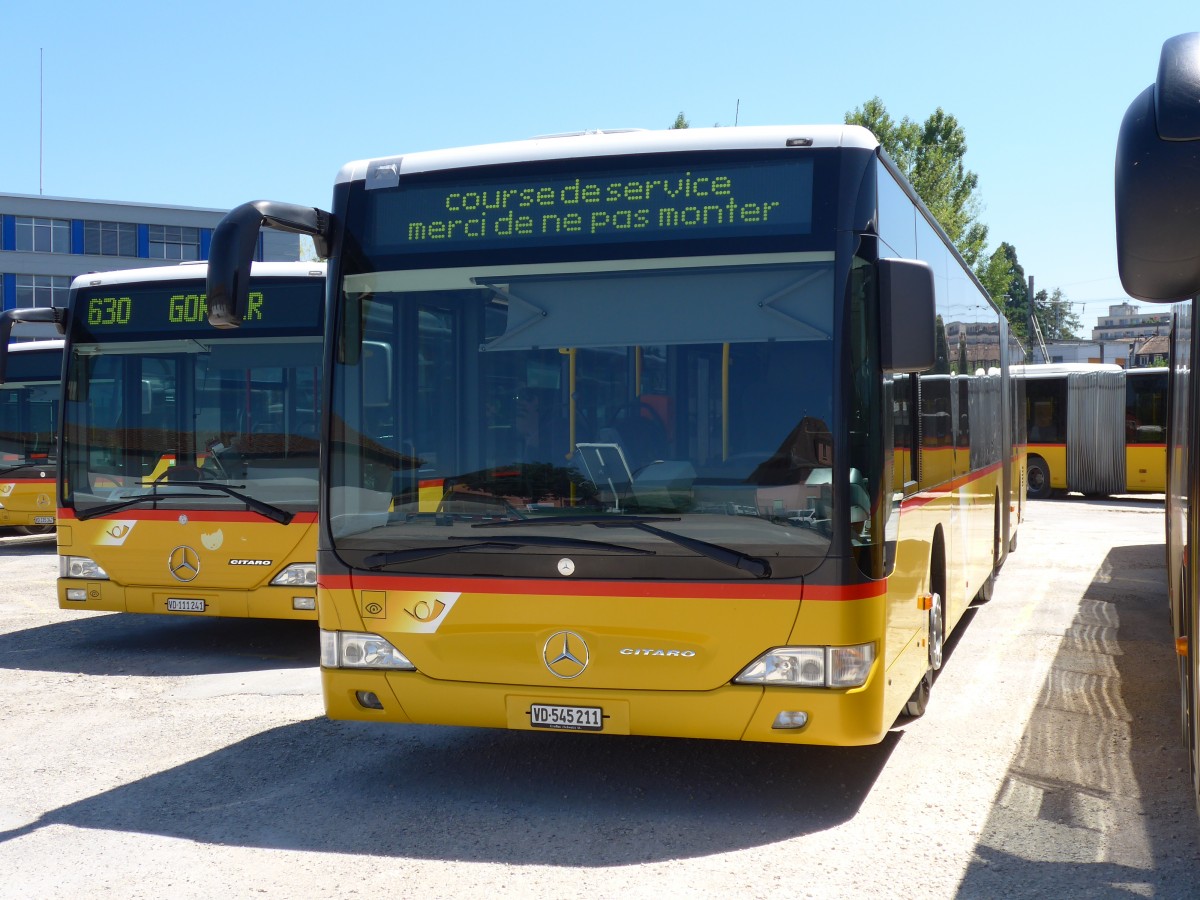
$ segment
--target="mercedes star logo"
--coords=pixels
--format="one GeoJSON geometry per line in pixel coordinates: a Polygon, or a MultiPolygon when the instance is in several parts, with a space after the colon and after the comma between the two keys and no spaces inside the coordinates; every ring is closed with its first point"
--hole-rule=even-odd
{"type": "Polygon", "coordinates": [[[543,650],[543,658],[549,672],[562,679],[571,679],[580,675],[587,667],[589,660],[589,651],[584,639],[574,632],[561,631],[554,634],[547,640],[543,650]]]}
{"type": "Polygon", "coordinates": [[[189,546],[181,545],[172,550],[168,559],[169,570],[173,577],[182,582],[190,582],[198,576],[200,569],[200,561],[197,552],[189,546]]]}

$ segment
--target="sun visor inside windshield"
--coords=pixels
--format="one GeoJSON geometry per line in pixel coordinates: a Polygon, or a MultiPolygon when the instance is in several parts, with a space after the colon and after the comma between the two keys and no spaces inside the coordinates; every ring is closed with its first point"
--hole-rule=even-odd
{"type": "Polygon", "coordinates": [[[755,271],[738,270],[719,275],[712,272],[573,276],[569,278],[538,277],[487,284],[509,305],[505,332],[483,345],[482,350],[522,350],[534,348],[729,343],[768,341],[823,341],[832,332],[833,263],[820,263],[803,266],[755,271]]]}

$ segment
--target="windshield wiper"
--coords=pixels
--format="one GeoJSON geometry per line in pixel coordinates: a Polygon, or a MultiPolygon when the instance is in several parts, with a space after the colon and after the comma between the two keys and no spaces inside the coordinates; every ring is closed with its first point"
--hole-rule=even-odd
{"type": "Polygon", "coordinates": [[[652,523],[678,521],[682,517],[652,516],[572,516],[548,516],[544,518],[473,524],[471,528],[497,528],[548,525],[573,525],[588,524],[603,528],[633,528],[656,536],[690,550],[705,557],[751,574],[757,578],[768,578],[771,574],[770,564],[764,559],[752,556],[730,548],[689,537],[655,527],[652,523]]]}
{"type": "Polygon", "coordinates": [[[0,476],[4,475],[23,468],[53,465],[52,461],[27,461],[8,466],[0,469],[0,476]]]}
{"type": "MultiPolygon", "coordinates": [[[[249,510],[284,525],[289,524],[294,517],[293,513],[258,499],[237,489],[246,487],[243,484],[236,487],[217,483],[203,483],[190,481],[186,483],[188,489],[196,489],[223,493],[245,504],[249,510]]],[[[147,502],[157,503],[166,499],[207,499],[206,494],[202,493],[175,492],[160,494],[156,483],[151,492],[127,499],[81,511],[76,510],[76,519],[85,520],[102,516],[147,502]]]]}
{"type": "MultiPolygon", "coordinates": [[[[639,555],[656,555],[654,551],[597,541],[546,536],[527,536],[510,540],[484,540],[467,543],[382,552],[369,555],[363,559],[363,564],[367,569],[376,570],[389,565],[425,559],[449,554],[486,549],[500,549],[509,550],[532,546],[544,546],[561,547],[639,555]]],[[[446,540],[465,540],[462,538],[449,538],[446,540]]]]}

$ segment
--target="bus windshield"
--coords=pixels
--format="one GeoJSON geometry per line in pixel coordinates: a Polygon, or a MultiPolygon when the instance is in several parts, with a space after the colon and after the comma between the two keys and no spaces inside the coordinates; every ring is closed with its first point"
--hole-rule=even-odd
{"type": "Polygon", "coordinates": [[[688,540],[765,560],[774,578],[809,572],[828,551],[831,513],[834,281],[833,253],[811,252],[697,261],[674,269],[661,262],[509,266],[501,275],[463,269],[351,272],[342,280],[343,312],[333,383],[330,524],[337,551],[353,566],[404,571],[496,575],[528,574],[531,555],[572,553],[600,578],[719,579],[733,577],[721,559],[696,555],[688,540]],[[633,519],[654,528],[624,526],[633,519]]]}
{"type": "MultiPolygon", "coordinates": [[[[280,322],[267,341],[245,330],[230,338],[201,322],[187,324],[185,313],[172,314],[180,328],[164,327],[154,339],[149,310],[167,309],[165,302],[152,302],[154,289],[125,289],[127,308],[115,307],[115,315],[80,316],[68,360],[63,464],[65,500],[81,520],[119,508],[281,509],[292,513],[316,510],[318,479],[318,419],[321,354],[320,317],[321,287],[316,284],[293,290],[291,316],[306,318],[302,325],[280,322]]],[[[88,310],[86,296],[78,306],[88,310]]]]}
{"type": "MultiPolygon", "coordinates": [[[[10,384],[0,391],[0,469],[7,470],[26,465],[41,465],[53,463],[56,457],[55,440],[59,391],[57,363],[55,363],[54,382],[41,384],[31,383],[10,384]]],[[[9,359],[20,356],[14,352],[9,359]]]]}

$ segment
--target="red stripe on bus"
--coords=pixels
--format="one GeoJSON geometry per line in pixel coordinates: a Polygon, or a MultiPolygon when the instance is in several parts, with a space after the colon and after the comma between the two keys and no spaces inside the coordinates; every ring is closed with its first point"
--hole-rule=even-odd
{"type": "Polygon", "coordinates": [[[924,505],[946,497],[953,491],[958,490],[989,475],[999,471],[1008,463],[998,462],[964,476],[960,476],[950,481],[919,492],[902,501],[902,510],[924,505]]]}
{"type": "Polygon", "coordinates": [[[806,600],[832,602],[860,600],[885,595],[886,581],[849,585],[804,585],[800,584],[774,585],[691,582],[634,582],[576,581],[548,582],[540,580],[492,579],[458,579],[395,575],[325,575],[318,577],[318,586],[327,590],[399,590],[425,592],[485,593],[560,596],[565,593],[580,596],[592,596],[750,600],[806,600]]]}
{"type": "MultiPolygon", "coordinates": [[[[235,511],[177,509],[173,510],[122,510],[94,518],[101,521],[115,519],[145,521],[177,521],[180,516],[186,516],[189,520],[205,522],[258,522],[269,521],[259,514],[247,511],[235,511]]],[[[317,512],[298,512],[293,517],[292,524],[311,524],[317,521],[317,512]]],[[[59,509],[59,519],[79,521],[75,509],[59,509]]]]}

